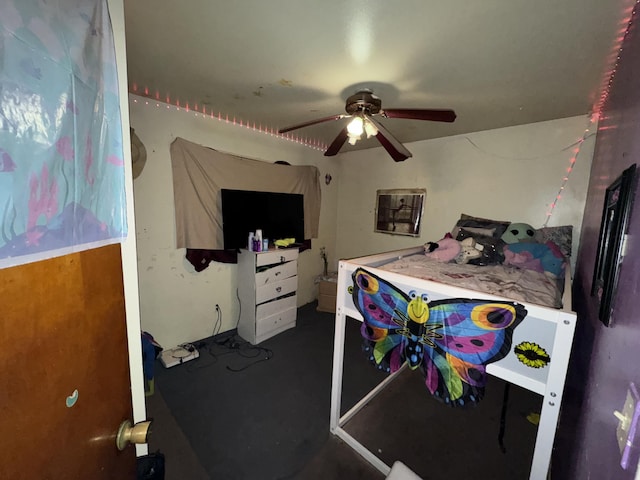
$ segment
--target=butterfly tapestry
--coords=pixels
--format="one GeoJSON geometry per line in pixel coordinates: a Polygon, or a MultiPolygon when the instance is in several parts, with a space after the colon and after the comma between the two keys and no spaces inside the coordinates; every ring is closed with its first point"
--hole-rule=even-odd
{"type": "Polygon", "coordinates": [[[364,348],[370,360],[380,369],[393,373],[406,363],[411,370],[420,369],[424,373],[426,386],[433,396],[451,406],[466,406],[476,404],[482,399],[487,378],[486,365],[504,358],[510,351],[513,331],[528,313],[522,304],[497,300],[447,299],[428,302],[427,296],[411,291],[407,294],[385,280],[361,268],[354,270],[352,294],[354,304],[364,319],[361,329],[365,344],[364,348]]]}

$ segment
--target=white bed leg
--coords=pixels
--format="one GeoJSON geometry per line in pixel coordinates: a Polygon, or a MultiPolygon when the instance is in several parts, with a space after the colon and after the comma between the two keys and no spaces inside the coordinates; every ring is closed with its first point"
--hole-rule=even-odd
{"type": "Polygon", "coordinates": [[[360,455],[373,466],[386,476],[391,472],[391,467],[385,463],[377,456],[342,428],[338,427],[335,431],[335,434],[351,447],[354,451],[360,455]]]}
{"type": "Polygon", "coordinates": [[[334,349],[332,375],[331,402],[330,425],[330,432],[335,433],[340,417],[342,390],[342,386],[344,359],[344,349],[345,335],[346,317],[341,311],[342,309],[338,307],[336,311],[335,322],[334,349]]]}
{"type": "Polygon", "coordinates": [[[548,478],[551,458],[559,418],[562,399],[576,321],[575,317],[560,315],[556,329],[553,350],[553,356],[549,365],[550,369],[547,380],[545,394],[543,400],[530,475],[530,480],[544,480],[548,478]]]}
{"type": "Polygon", "coordinates": [[[330,432],[334,434],[339,423],[340,417],[342,390],[344,359],[344,347],[346,335],[345,331],[346,325],[346,318],[344,306],[346,302],[347,285],[346,284],[346,270],[343,263],[339,261],[338,276],[338,281],[336,295],[336,306],[333,361],[332,374],[331,403],[330,418],[330,432]]]}
{"type": "Polygon", "coordinates": [[[389,377],[375,388],[348,412],[341,419],[340,412],[341,408],[342,386],[344,359],[344,345],[346,334],[346,316],[339,307],[336,311],[335,323],[334,352],[332,378],[331,403],[330,424],[330,432],[340,438],[372,465],[385,475],[389,475],[390,467],[342,428],[341,424],[347,420],[374,396],[381,389],[392,379],[395,375],[389,377]]]}

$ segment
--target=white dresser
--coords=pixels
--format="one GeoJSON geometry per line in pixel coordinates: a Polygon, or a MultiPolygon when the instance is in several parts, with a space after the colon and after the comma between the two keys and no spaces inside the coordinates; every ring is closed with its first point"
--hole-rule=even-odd
{"type": "Polygon", "coordinates": [[[297,303],[297,260],[299,252],[296,248],[264,251],[266,252],[253,252],[243,249],[238,256],[238,290],[241,311],[238,326],[238,334],[247,341],[253,344],[257,344],[296,325],[297,303]]]}

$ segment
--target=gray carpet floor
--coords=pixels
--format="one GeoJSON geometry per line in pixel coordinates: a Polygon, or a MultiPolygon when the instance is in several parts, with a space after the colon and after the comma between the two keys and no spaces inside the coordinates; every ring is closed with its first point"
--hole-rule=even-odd
{"type": "MultiPolygon", "coordinates": [[[[148,417],[155,419],[149,446],[151,451],[159,450],[166,455],[166,480],[190,479],[249,480],[384,479],[383,475],[329,431],[330,389],[333,347],[333,314],[317,312],[314,303],[299,308],[296,327],[262,343],[258,348],[243,344],[238,337],[218,336],[198,342],[200,359],[167,369],[156,363],[155,392],[147,401],[148,417]]],[[[442,478],[510,480],[528,478],[537,427],[525,417],[540,410],[540,396],[511,385],[504,433],[503,452],[498,441],[504,386],[502,381],[491,377],[484,400],[476,407],[465,411],[443,406],[428,395],[418,371],[403,372],[343,427],[388,464],[400,459],[425,480],[442,478]]],[[[342,409],[343,413],[386,376],[367,362],[361,350],[359,322],[348,318],[342,409]]]]}

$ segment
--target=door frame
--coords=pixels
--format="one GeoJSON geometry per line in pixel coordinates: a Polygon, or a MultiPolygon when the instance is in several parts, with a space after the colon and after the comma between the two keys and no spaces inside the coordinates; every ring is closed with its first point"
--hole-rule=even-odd
{"type": "MultiPolygon", "coordinates": [[[[124,157],[126,213],[128,235],[121,244],[122,263],[127,331],[133,416],[134,423],[146,420],[146,408],[142,359],[141,332],[138,279],[136,234],[134,206],[133,179],[130,142],[127,69],[126,56],[124,7],[124,0],[107,0],[113,31],[118,78],[124,157]]],[[[148,444],[136,444],[136,454],[140,456],[148,453],[148,444]]]]}

